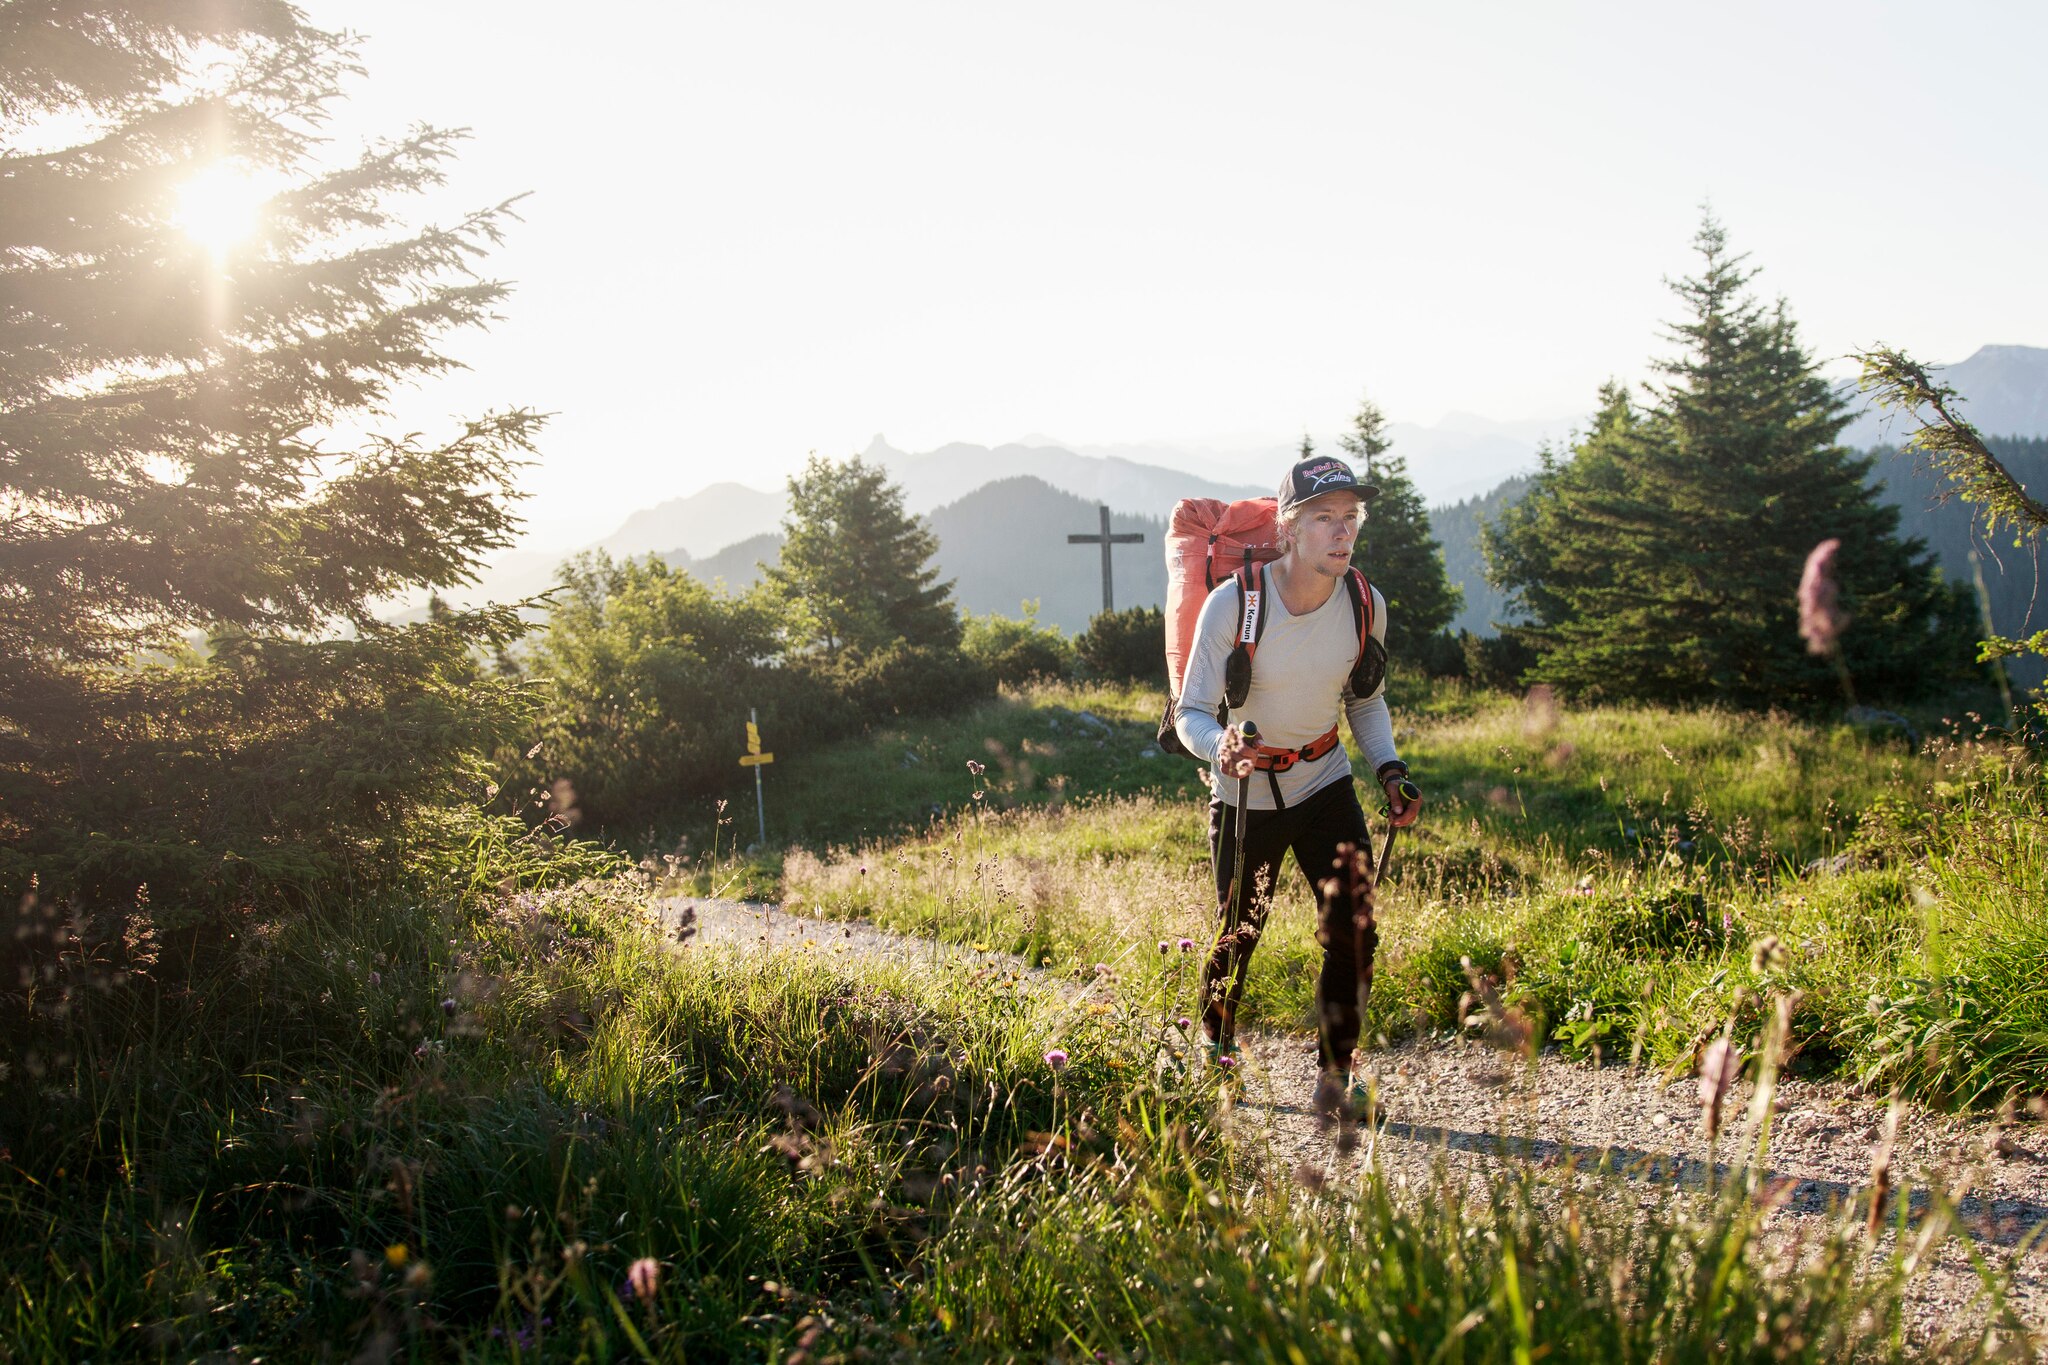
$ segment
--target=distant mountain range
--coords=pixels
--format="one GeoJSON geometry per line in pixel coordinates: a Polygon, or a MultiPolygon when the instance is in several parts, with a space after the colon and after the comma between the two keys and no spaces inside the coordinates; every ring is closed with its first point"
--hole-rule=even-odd
{"type": "MultiPolygon", "coordinates": [[[[1019,617],[1027,601],[1037,602],[1038,621],[1077,634],[1102,607],[1100,548],[1067,543],[1068,533],[1095,533],[1099,525],[1097,504],[1030,476],[1013,476],[979,486],[956,501],[932,510],[926,518],[940,545],[934,561],[942,579],[953,581],[953,600],[963,611],[1019,617]]],[[[1113,546],[1112,579],[1116,607],[1163,605],[1165,596],[1164,519],[1111,514],[1112,532],[1143,534],[1143,543],[1113,546]]],[[[783,537],[771,532],[730,547],[703,561],[672,553],[662,558],[707,582],[722,581],[730,591],[749,587],[761,579],[763,565],[777,562],[783,537]]]]}
{"type": "MultiPolygon", "coordinates": [[[[1069,447],[1041,435],[994,448],[958,443],[921,453],[901,452],[877,435],[862,453],[903,488],[908,509],[927,516],[940,541],[939,564],[966,610],[1015,614],[1027,597],[1041,601],[1041,621],[1078,631],[1100,605],[1099,552],[1064,541],[1069,532],[1094,530],[1097,503],[1112,508],[1116,528],[1144,532],[1147,543],[1114,551],[1118,606],[1158,604],[1164,598],[1162,524],[1175,499],[1190,496],[1229,498],[1261,495],[1296,451],[1290,443],[1202,442],[1069,447]]],[[[1428,502],[1451,577],[1465,587],[1466,605],[1455,625],[1484,635],[1505,618],[1506,603],[1485,581],[1478,529],[1524,493],[1543,441],[1564,445],[1573,421],[1511,423],[1454,415],[1431,427],[1392,423],[1393,452],[1404,456],[1428,502]]],[[[723,482],[634,512],[595,546],[616,555],[656,554],[704,579],[739,589],[759,579],[759,563],[777,558],[787,494],[723,482]]],[[[2048,348],[1989,345],[1938,374],[1966,397],[1965,416],[1993,437],[2048,438],[2048,348]]],[[[1938,489],[1906,459],[1887,456],[1878,476],[1905,513],[1907,533],[1926,537],[1952,578],[1971,575],[1967,509],[1930,502],[1938,489]]],[[[520,550],[498,560],[479,588],[457,599],[516,600],[546,588],[564,554],[520,550]]],[[[2001,630],[2017,633],[2034,598],[2036,568],[2029,559],[1980,554],[1977,567],[1988,576],[2001,630]]],[[[1862,410],[1844,434],[1844,443],[1862,449],[1898,443],[1911,428],[1897,416],[1862,410]]],[[[2032,488],[2048,482],[2048,464],[2030,448],[2017,451],[2015,469],[2032,488]]],[[[1335,439],[1318,439],[1318,449],[1335,449],[1335,439]]]]}

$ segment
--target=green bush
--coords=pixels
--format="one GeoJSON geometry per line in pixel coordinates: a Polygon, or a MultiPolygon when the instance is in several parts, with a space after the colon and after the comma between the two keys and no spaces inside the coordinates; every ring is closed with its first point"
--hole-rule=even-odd
{"type": "Polygon", "coordinates": [[[1037,624],[1038,602],[1025,601],[1021,620],[995,614],[965,617],[961,651],[989,672],[998,684],[1017,685],[1038,681],[1058,681],[1072,676],[1076,660],[1075,647],[1057,627],[1042,627],[1037,624]]]}
{"type": "Polygon", "coordinates": [[[488,797],[488,774],[478,754],[515,738],[533,714],[529,691],[513,681],[479,675],[470,652],[477,639],[518,631],[508,614],[493,612],[370,632],[355,640],[307,641],[239,635],[215,640],[213,654],[130,668],[78,670],[72,695],[83,708],[60,723],[68,738],[61,760],[16,735],[0,771],[8,837],[0,845],[0,895],[17,900],[33,885],[40,898],[163,932],[193,931],[237,915],[359,890],[400,871],[419,822],[431,808],[488,797]]]}
{"type": "Polygon", "coordinates": [[[1089,674],[1096,677],[1165,685],[1165,626],[1163,612],[1159,607],[1134,607],[1119,611],[1098,613],[1073,643],[1078,659],[1089,674]]]}
{"type": "Polygon", "coordinates": [[[1536,652],[1510,629],[1492,637],[1479,636],[1463,630],[1459,634],[1465,661],[1464,673],[1473,683],[1498,690],[1518,692],[1522,690],[1522,677],[1537,661],[1536,652]]]}
{"type": "Polygon", "coordinates": [[[836,737],[857,728],[862,711],[838,675],[812,666],[778,664],[787,616],[782,599],[765,588],[730,596],[652,558],[618,563],[599,553],[563,565],[559,593],[533,659],[534,676],[550,690],[540,749],[520,770],[525,789],[547,790],[556,779],[570,784],[551,804],[600,826],[643,820],[679,800],[726,787],[745,748],[748,712],[757,711],[763,735],[784,746],[836,737]]]}
{"type": "Polygon", "coordinates": [[[943,645],[913,645],[900,641],[871,652],[847,649],[834,658],[809,660],[805,663],[856,711],[863,725],[883,724],[902,717],[941,716],[996,696],[995,679],[983,666],[959,650],[943,645]]]}
{"type": "Polygon", "coordinates": [[[1443,631],[1423,638],[1416,647],[1412,659],[1395,658],[1390,661],[1390,670],[1412,670],[1421,676],[1431,678],[1464,678],[1470,676],[1466,650],[1466,636],[1443,631]]]}

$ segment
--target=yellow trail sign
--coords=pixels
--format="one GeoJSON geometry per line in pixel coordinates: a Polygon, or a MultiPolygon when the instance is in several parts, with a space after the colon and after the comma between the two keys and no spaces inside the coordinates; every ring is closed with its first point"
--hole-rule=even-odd
{"type": "Polygon", "coordinates": [[[773,753],[760,753],[756,752],[743,756],[738,760],[741,766],[757,766],[771,763],[775,760],[773,753]]]}
{"type": "Polygon", "coordinates": [[[756,722],[748,721],[746,728],[747,750],[750,755],[762,753],[761,740],[756,722]]]}

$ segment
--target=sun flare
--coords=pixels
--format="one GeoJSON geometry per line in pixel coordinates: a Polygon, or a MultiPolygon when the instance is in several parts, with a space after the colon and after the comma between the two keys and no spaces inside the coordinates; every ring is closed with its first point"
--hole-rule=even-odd
{"type": "Polygon", "coordinates": [[[221,161],[202,170],[178,188],[173,222],[191,239],[217,255],[224,253],[248,238],[257,228],[267,196],[254,180],[237,167],[221,161]]]}

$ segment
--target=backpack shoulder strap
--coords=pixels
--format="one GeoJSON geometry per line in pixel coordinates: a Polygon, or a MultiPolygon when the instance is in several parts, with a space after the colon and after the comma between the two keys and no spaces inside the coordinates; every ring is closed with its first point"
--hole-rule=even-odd
{"type": "Polygon", "coordinates": [[[1244,566],[1233,575],[1238,585],[1240,603],[1236,644],[1244,649],[1248,655],[1254,654],[1266,624],[1265,595],[1262,566],[1252,563],[1244,566]]]}
{"type": "Polygon", "coordinates": [[[1370,583],[1359,569],[1353,567],[1347,571],[1346,582],[1354,612],[1354,618],[1359,635],[1358,654],[1361,658],[1366,651],[1374,623],[1373,595],[1370,583]]]}
{"type": "Polygon", "coordinates": [[[1248,562],[1232,575],[1237,585],[1239,605],[1237,627],[1225,669],[1225,712],[1242,705],[1249,691],[1252,661],[1265,624],[1264,593],[1260,567],[1255,563],[1248,562]]]}
{"type": "Polygon", "coordinates": [[[1365,698],[1378,691],[1385,679],[1387,666],[1387,651],[1372,634],[1375,618],[1373,589],[1360,571],[1353,567],[1346,575],[1346,581],[1353,604],[1358,631],[1358,652],[1348,682],[1348,687],[1353,698],[1365,698]]]}

